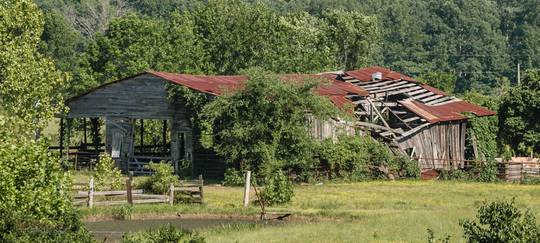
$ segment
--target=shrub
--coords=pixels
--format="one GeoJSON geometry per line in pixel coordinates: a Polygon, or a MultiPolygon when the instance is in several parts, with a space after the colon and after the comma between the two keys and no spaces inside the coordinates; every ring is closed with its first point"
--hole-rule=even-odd
{"type": "Polygon", "coordinates": [[[421,172],[420,166],[419,165],[417,161],[412,160],[409,158],[405,156],[398,156],[397,155],[396,160],[400,167],[400,176],[403,176],[409,178],[420,178],[421,172]]]}
{"type": "Polygon", "coordinates": [[[294,195],[293,189],[293,185],[282,171],[278,170],[273,173],[267,177],[264,181],[265,186],[263,191],[261,193],[261,197],[264,202],[268,205],[273,205],[286,203],[291,201],[291,200],[294,195]]]}
{"type": "Polygon", "coordinates": [[[150,230],[138,232],[124,234],[122,237],[122,242],[127,243],[150,243],[173,242],[178,242],[201,243],[205,242],[204,237],[192,232],[178,229],[170,225],[166,225],[168,226],[163,226],[155,230],[150,230]]]}
{"type": "Polygon", "coordinates": [[[70,193],[71,184],[69,174],[63,170],[57,156],[48,149],[49,143],[44,139],[33,140],[22,138],[6,123],[0,115],[0,242],[69,242],[70,236],[82,242],[90,241],[91,237],[80,222],[78,212],[73,205],[70,193]]]}
{"type": "Polygon", "coordinates": [[[95,181],[95,190],[116,189],[121,189],[124,184],[122,178],[121,171],[116,167],[115,162],[107,153],[102,153],[100,157],[99,161],[96,166],[93,174],[95,181]]]}
{"type": "Polygon", "coordinates": [[[514,200],[508,201],[499,201],[488,203],[484,203],[478,210],[477,218],[478,222],[470,220],[461,220],[459,224],[463,227],[464,233],[464,237],[470,242],[540,242],[540,229],[533,214],[528,210],[523,214],[516,206],[514,200]]]}
{"type": "Polygon", "coordinates": [[[466,172],[460,169],[454,169],[450,170],[442,170],[441,173],[441,179],[446,180],[466,180],[470,178],[470,175],[466,172]]]}
{"type": "Polygon", "coordinates": [[[398,176],[405,177],[418,178],[420,174],[420,169],[417,162],[411,160],[404,156],[397,156],[385,145],[367,136],[342,136],[335,142],[329,139],[321,142],[318,152],[321,167],[329,172],[330,179],[340,178],[354,180],[362,180],[370,178],[394,178],[398,176]]]}
{"type": "Polygon", "coordinates": [[[154,171],[154,173],[148,180],[143,183],[142,188],[146,191],[153,193],[160,194],[164,194],[168,192],[171,183],[175,184],[179,184],[179,177],[174,174],[174,170],[173,166],[169,163],[164,162],[156,163],[151,162],[144,167],[154,171]]]}
{"type": "Polygon", "coordinates": [[[224,178],[222,184],[225,186],[242,186],[244,183],[244,177],[241,172],[233,168],[227,168],[224,174],[224,178]]]}
{"type": "Polygon", "coordinates": [[[121,207],[117,208],[113,211],[113,214],[114,218],[124,220],[130,220],[132,217],[133,211],[133,207],[130,205],[122,205],[121,207]]]}

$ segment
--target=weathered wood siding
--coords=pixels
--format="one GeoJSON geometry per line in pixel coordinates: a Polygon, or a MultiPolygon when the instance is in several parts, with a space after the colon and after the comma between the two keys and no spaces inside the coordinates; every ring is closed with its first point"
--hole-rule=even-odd
{"type": "Polygon", "coordinates": [[[145,74],[129,79],[107,85],[99,88],[89,93],[71,100],[67,105],[70,109],[67,115],[68,118],[91,117],[110,117],[154,119],[171,119],[185,114],[184,110],[174,106],[168,102],[166,89],[167,81],[149,74],[145,74]]]}
{"type": "Polygon", "coordinates": [[[326,120],[322,120],[316,119],[311,116],[307,117],[308,124],[310,131],[312,137],[319,140],[330,139],[337,140],[339,136],[350,135],[348,136],[356,135],[357,132],[352,125],[346,122],[342,121],[337,121],[333,119],[326,120]]]}
{"type": "Polygon", "coordinates": [[[467,122],[465,120],[460,122],[447,122],[431,125],[408,137],[396,142],[401,150],[414,149],[414,157],[417,157],[420,165],[422,169],[447,169],[463,167],[464,166],[465,148],[465,138],[467,122]]]}

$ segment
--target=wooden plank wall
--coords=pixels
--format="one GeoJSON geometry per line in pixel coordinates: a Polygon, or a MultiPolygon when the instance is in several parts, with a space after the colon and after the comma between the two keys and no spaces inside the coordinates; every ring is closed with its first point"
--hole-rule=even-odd
{"type": "Polygon", "coordinates": [[[183,109],[179,109],[168,102],[166,87],[168,81],[162,79],[148,74],[129,79],[107,85],[71,101],[67,104],[70,109],[67,115],[68,118],[93,117],[115,117],[141,119],[171,119],[180,113],[185,113],[183,109]]]}
{"type": "Polygon", "coordinates": [[[356,129],[350,124],[346,122],[341,121],[337,121],[333,119],[327,120],[322,120],[316,119],[309,115],[307,119],[308,123],[312,137],[318,139],[318,140],[331,139],[335,141],[337,140],[339,136],[346,135],[356,135],[356,129]]]}
{"type": "Polygon", "coordinates": [[[422,169],[441,169],[462,168],[464,165],[465,136],[467,123],[463,121],[461,122],[448,122],[430,125],[417,133],[407,138],[398,141],[398,145],[400,149],[405,150],[414,148],[414,157],[418,157],[419,163],[422,169]]]}

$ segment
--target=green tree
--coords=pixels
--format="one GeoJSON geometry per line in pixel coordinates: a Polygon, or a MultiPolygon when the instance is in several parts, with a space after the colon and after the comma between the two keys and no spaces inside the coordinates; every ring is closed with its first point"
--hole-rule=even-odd
{"type": "Polygon", "coordinates": [[[61,110],[63,101],[59,90],[63,80],[61,73],[55,70],[55,64],[36,52],[43,29],[43,17],[37,6],[30,0],[18,0],[14,1],[5,1],[0,6],[0,103],[3,113],[0,118],[0,199],[0,242],[61,242],[77,241],[86,242],[91,241],[91,236],[85,231],[73,206],[69,192],[69,176],[62,170],[60,161],[48,149],[47,141],[41,138],[35,139],[32,133],[44,127],[53,115],[61,110]]]}
{"type": "Polygon", "coordinates": [[[43,127],[53,115],[62,109],[62,98],[60,90],[66,79],[63,74],[55,70],[54,63],[37,52],[37,48],[43,31],[43,17],[37,6],[30,1],[10,1],[0,6],[0,105],[0,110],[4,115],[17,118],[32,132],[43,127]]]}
{"type": "Polygon", "coordinates": [[[210,69],[201,45],[195,35],[191,19],[185,15],[173,14],[167,22],[139,16],[135,14],[130,14],[124,17],[113,20],[104,35],[97,35],[95,44],[91,45],[84,55],[84,59],[81,63],[81,72],[75,81],[89,84],[100,83],[122,78],[139,73],[148,69],[163,71],[193,73],[206,72],[210,69]]]}
{"type": "Polygon", "coordinates": [[[304,82],[284,81],[275,75],[254,68],[247,73],[249,80],[245,82],[244,90],[216,98],[204,108],[202,115],[207,125],[203,133],[214,134],[213,147],[218,154],[225,157],[229,162],[241,163],[242,169],[251,170],[260,175],[265,176],[276,170],[294,166],[298,164],[308,163],[313,156],[313,140],[310,136],[306,124],[307,111],[315,117],[321,119],[338,114],[335,107],[325,98],[315,94],[313,90],[320,83],[309,79],[304,82]]]}
{"type": "Polygon", "coordinates": [[[527,71],[521,85],[511,88],[507,94],[503,96],[501,105],[499,111],[499,121],[500,127],[499,134],[502,144],[508,144],[512,149],[521,153],[521,155],[528,155],[529,148],[533,148],[533,151],[540,151],[540,123],[537,121],[540,116],[540,70],[535,69],[527,71]]]}
{"type": "Polygon", "coordinates": [[[329,27],[326,32],[329,36],[330,40],[335,46],[334,51],[340,67],[348,70],[366,66],[373,63],[377,43],[380,37],[378,33],[376,18],[363,15],[359,12],[346,11],[342,10],[331,10],[324,13],[324,17],[329,27]]]}
{"type": "Polygon", "coordinates": [[[277,15],[261,4],[256,4],[250,5],[244,1],[236,0],[229,1],[221,0],[212,0],[204,7],[195,10],[192,14],[195,24],[197,33],[215,68],[215,72],[221,74],[236,74],[241,70],[246,68],[255,66],[264,67],[270,62],[275,47],[279,22],[277,15]]]}
{"type": "Polygon", "coordinates": [[[509,202],[501,201],[486,203],[479,207],[477,216],[478,222],[470,220],[461,220],[459,224],[463,227],[465,239],[469,242],[487,243],[488,242],[536,242],[540,241],[540,229],[533,214],[529,211],[522,213],[513,200],[509,202]]]}

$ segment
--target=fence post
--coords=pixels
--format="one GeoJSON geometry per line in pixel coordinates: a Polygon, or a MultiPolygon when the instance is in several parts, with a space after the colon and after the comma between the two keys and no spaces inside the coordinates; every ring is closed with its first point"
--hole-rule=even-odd
{"type": "Polygon", "coordinates": [[[203,176],[201,175],[199,175],[199,187],[200,195],[201,203],[203,203],[203,183],[204,185],[203,180],[203,176]]]}
{"type": "Polygon", "coordinates": [[[94,180],[93,175],[90,179],[89,186],[88,195],[88,199],[87,206],[90,208],[94,207],[93,206],[94,187],[94,180]]]}
{"type": "Polygon", "coordinates": [[[132,207],[133,205],[132,188],[133,172],[131,171],[130,170],[128,179],[126,179],[126,183],[127,197],[128,205],[129,203],[132,207]]]}
{"type": "Polygon", "coordinates": [[[251,175],[251,171],[247,171],[245,177],[245,183],[244,194],[243,205],[244,207],[248,207],[249,203],[250,184],[251,175]]]}
{"type": "Polygon", "coordinates": [[[174,184],[172,183],[170,184],[169,193],[169,204],[172,206],[174,202],[174,184]]]}

